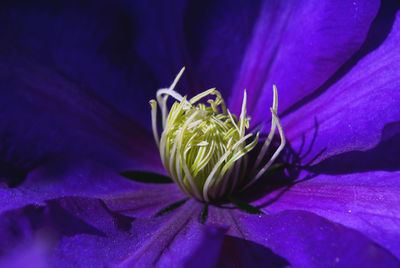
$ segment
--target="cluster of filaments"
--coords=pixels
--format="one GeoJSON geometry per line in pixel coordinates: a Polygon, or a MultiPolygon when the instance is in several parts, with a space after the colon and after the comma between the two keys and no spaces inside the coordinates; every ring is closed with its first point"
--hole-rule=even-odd
{"type": "Polygon", "coordinates": [[[263,173],[268,169],[282,150],[285,144],[284,134],[277,115],[277,92],[274,85],[274,102],[271,108],[272,118],[271,130],[256,160],[251,172],[254,176],[246,182],[247,153],[253,149],[258,142],[259,132],[246,134],[250,119],[246,117],[246,90],[244,94],[241,112],[239,119],[228,110],[220,93],[214,88],[205,91],[188,100],[186,96],[183,97],[174,89],[184,70],[183,67],[169,88],[157,90],[157,100],[151,100],[153,134],[160,151],[161,160],[168,173],[181,190],[188,195],[205,202],[215,201],[230,194],[239,188],[246,189],[260,178],[263,173]],[[281,144],[267,163],[259,167],[271,143],[276,127],[278,127],[281,139],[281,144]],[[157,124],[157,102],[161,110],[163,132],[159,138],[157,124]],[[167,103],[169,97],[175,98],[175,102],[168,112],[167,103]]]}

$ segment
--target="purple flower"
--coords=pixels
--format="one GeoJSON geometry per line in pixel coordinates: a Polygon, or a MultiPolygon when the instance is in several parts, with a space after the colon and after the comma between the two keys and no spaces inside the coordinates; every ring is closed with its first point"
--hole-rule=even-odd
{"type": "Polygon", "coordinates": [[[0,176],[2,183],[0,190],[0,267],[102,267],[106,266],[139,267],[159,266],[164,267],[282,267],[290,265],[297,267],[400,267],[399,149],[400,137],[400,21],[399,4],[386,1],[380,6],[378,1],[232,1],[71,1],[18,1],[2,1],[0,11],[0,176]],[[268,108],[272,101],[272,84],[276,83],[280,94],[279,113],[288,143],[281,160],[284,168],[266,176],[249,190],[235,197],[233,204],[209,205],[190,199],[160,174],[165,174],[152,136],[149,102],[158,88],[168,86],[182,65],[188,70],[178,88],[180,92],[192,96],[202,90],[215,86],[223,93],[231,110],[239,114],[243,89],[247,88],[248,108],[253,128],[271,120],[268,108]]]}

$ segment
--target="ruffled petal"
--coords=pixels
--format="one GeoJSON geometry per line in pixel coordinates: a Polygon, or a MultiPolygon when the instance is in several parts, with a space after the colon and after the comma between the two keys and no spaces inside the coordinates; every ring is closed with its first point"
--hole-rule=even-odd
{"type": "Polygon", "coordinates": [[[237,211],[233,212],[225,210],[211,209],[209,217],[210,222],[224,224],[230,226],[228,234],[232,236],[254,242],[264,247],[266,261],[272,260],[276,267],[284,267],[287,263],[296,267],[330,267],[334,266],[353,267],[374,267],[378,266],[397,267],[400,263],[392,254],[375,243],[359,232],[329,221],[313,213],[297,210],[289,210],[270,215],[252,215],[237,211]]]}
{"type": "Polygon", "coordinates": [[[43,205],[45,200],[69,196],[100,198],[111,208],[126,215],[136,217],[150,217],[154,215],[165,207],[185,198],[185,196],[178,188],[175,184],[163,184],[141,183],[134,182],[120,176],[111,170],[91,161],[73,157],[74,158],[65,158],[56,160],[29,173],[24,183],[15,188],[0,187],[0,211],[5,211],[11,209],[19,208],[29,204],[43,205]]]}
{"type": "Polygon", "coordinates": [[[328,2],[314,1],[299,2],[265,1],[257,20],[252,39],[248,46],[230,101],[233,111],[240,112],[242,91],[247,88],[249,111],[253,118],[253,124],[259,123],[269,118],[269,107],[272,102],[272,85],[276,83],[280,96],[279,104],[281,112],[319,87],[358,49],[364,41],[370,25],[376,14],[379,7],[379,1],[332,1],[328,2]]]}
{"type": "Polygon", "coordinates": [[[308,179],[304,176],[305,180],[296,184],[272,191],[264,197],[252,204],[259,206],[268,213],[282,211],[289,209],[294,209],[310,211],[328,219],[333,222],[340,223],[347,227],[358,230],[378,244],[387,249],[400,259],[400,250],[397,243],[400,239],[400,208],[398,205],[400,201],[400,172],[392,172],[374,171],[376,172],[361,173],[342,175],[317,175],[308,179]]]}
{"type": "MultiPolygon", "coordinates": [[[[103,266],[122,259],[127,256],[134,246],[140,235],[129,231],[133,224],[133,218],[117,215],[108,210],[100,200],[84,198],[63,198],[47,201],[45,205],[41,206],[30,205],[23,208],[2,213],[1,218],[0,230],[3,243],[1,245],[2,259],[8,260],[21,245],[28,244],[37,237],[52,246],[46,248],[43,253],[47,266],[51,267],[92,266],[103,266]]],[[[146,225],[149,231],[157,227],[157,222],[150,223],[146,225]]]]}
{"type": "Polygon", "coordinates": [[[391,32],[383,44],[357,63],[352,70],[323,94],[301,108],[284,118],[283,125],[287,136],[296,154],[302,154],[300,147],[308,151],[307,156],[302,157],[304,164],[319,155],[318,162],[330,156],[350,151],[360,150],[364,151],[375,147],[382,138],[383,128],[391,123],[398,122],[400,117],[400,69],[400,48],[398,44],[400,40],[400,13],[398,12],[391,32]]]}
{"type": "Polygon", "coordinates": [[[50,200],[43,206],[28,206],[21,209],[6,212],[1,215],[0,231],[2,238],[8,238],[0,244],[3,262],[13,260],[13,251],[18,250],[20,245],[32,243],[37,237],[46,238],[52,247],[45,247],[43,254],[47,264],[51,267],[103,267],[108,266],[132,267],[132,265],[143,266],[174,267],[202,267],[208,267],[215,266],[225,229],[209,227],[199,224],[197,217],[201,205],[195,201],[190,202],[177,211],[163,216],[147,219],[136,219],[118,214],[108,209],[104,202],[98,199],[70,197],[50,200]]]}

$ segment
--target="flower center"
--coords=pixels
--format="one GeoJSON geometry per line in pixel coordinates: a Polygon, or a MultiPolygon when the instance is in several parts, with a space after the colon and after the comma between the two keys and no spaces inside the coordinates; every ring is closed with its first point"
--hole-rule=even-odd
{"type": "Polygon", "coordinates": [[[207,202],[218,200],[232,193],[239,188],[245,189],[255,182],[270,166],[282,150],[285,144],[285,140],[279,120],[276,114],[277,110],[277,94],[276,89],[274,85],[274,103],[271,109],[273,119],[270,132],[258,156],[253,170],[257,170],[271,142],[277,125],[281,138],[281,144],[268,162],[258,172],[254,172],[254,177],[249,181],[244,181],[247,164],[247,153],[253,149],[258,142],[259,132],[246,134],[249,124],[250,118],[246,117],[246,106],[247,98],[245,90],[241,112],[239,120],[228,110],[220,93],[214,88],[205,91],[188,100],[173,89],[184,71],[184,67],[169,88],[157,90],[157,101],[152,100],[150,102],[152,109],[152,122],[154,137],[159,148],[162,162],[169,175],[184,193],[199,200],[207,202]],[[157,102],[162,112],[162,124],[163,130],[159,138],[157,127],[157,102]],[[176,99],[169,112],[167,110],[167,101],[169,97],[176,99]]]}

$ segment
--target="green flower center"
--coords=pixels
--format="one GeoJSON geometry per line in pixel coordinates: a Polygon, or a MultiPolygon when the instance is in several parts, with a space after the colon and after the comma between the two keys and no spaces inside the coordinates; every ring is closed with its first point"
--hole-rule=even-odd
{"type": "Polygon", "coordinates": [[[157,101],[152,100],[150,102],[152,109],[152,121],[154,137],[159,148],[162,162],[170,176],[183,192],[199,200],[207,202],[218,200],[232,193],[239,188],[245,189],[255,182],[273,162],[283,148],[285,141],[282,129],[276,114],[277,106],[277,97],[276,90],[274,86],[274,104],[271,110],[273,117],[270,133],[256,161],[256,166],[259,165],[269,146],[277,125],[281,136],[281,144],[268,163],[255,174],[253,179],[248,182],[244,181],[247,164],[247,153],[253,149],[258,142],[259,132],[255,133],[245,134],[249,126],[250,118],[246,118],[246,90],[244,94],[242,108],[239,120],[228,110],[221,95],[215,88],[204,91],[189,100],[178,93],[174,89],[184,70],[184,67],[169,88],[157,90],[157,101]],[[157,102],[162,112],[162,124],[163,130],[159,138],[157,127],[157,102]],[[168,113],[167,109],[167,99],[173,97],[175,101],[168,113]],[[252,141],[247,142],[252,137],[252,141]]]}

